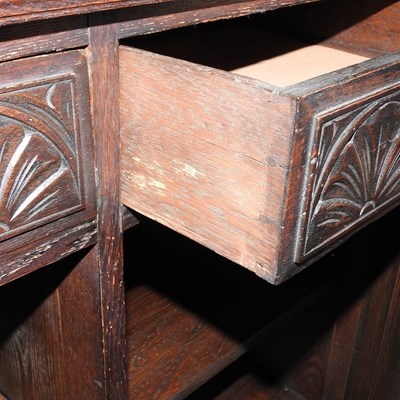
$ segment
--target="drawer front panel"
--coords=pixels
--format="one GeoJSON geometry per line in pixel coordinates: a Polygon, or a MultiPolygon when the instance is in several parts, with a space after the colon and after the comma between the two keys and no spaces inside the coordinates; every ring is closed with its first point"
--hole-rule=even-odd
{"type": "Polygon", "coordinates": [[[91,162],[83,159],[82,154],[91,151],[91,131],[89,122],[88,83],[85,58],[82,52],[75,51],[62,54],[38,57],[0,64],[0,157],[0,241],[7,239],[80,211],[84,220],[93,214],[93,197],[86,189],[93,177],[91,162]]]}
{"type": "Polygon", "coordinates": [[[304,255],[307,256],[318,250],[319,246],[327,246],[329,242],[335,242],[341,234],[367,222],[375,214],[379,215],[381,210],[386,211],[399,203],[400,189],[400,92],[397,87],[391,94],[379,95],[355,108],[350,107],[319,115],[316,120],[316,139],[314,144],[310,175],[310,205],[305,234],[304,255]]]}
{"type": "Polygon", "coordinates": [[[393,54],[370,61],[364,69],[355,74],[343,75],[342,79],[333,86],[328,83],[325,87],[313,94],[304,97],[301,103],[296,124],[298,128],[297,142],[294,146],[294,152],[298,154],[304,149],[302,163],[303,167],[302,188],[291,187],[291,189],[303,192],[303,207],[297,210],[298,225],[295,262],[301,265],[306,265],[316,258],[326,253],[356,232],[400,204],[400,68],[399,54],[393,54]]]}

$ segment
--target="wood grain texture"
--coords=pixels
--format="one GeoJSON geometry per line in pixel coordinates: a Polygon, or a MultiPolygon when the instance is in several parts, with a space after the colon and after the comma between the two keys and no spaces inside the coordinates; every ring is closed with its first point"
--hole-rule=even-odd
{"type": "Polygon", "coordinates": [[[203,384],[259,342],[272,343],[271,332],[283,332],[291,318],[305,316],[317,298],[322,305],[329,292],[321,290],[324,280],[323,275],[317,274],[300,281],[293,280],[282,286],[276,288],[209,250],[139,215],[140,224],[125,235],[127,306],[127,343],[128,389],[129,398],[142,399],[181,399],[203,384]]]}
{"type": "MultiPolygon", "coordinates": [[[[397,140],[393,139],[398,133],[397,121],[400,110],[398,78],[393,76],[390,82],[391,90],[384,88],[377,93],[374,87],[354,93],[354,99],[350,109],[337,104],[335,111],[319,112],[314,133],[313,142],[308,163],[310,179],[307,184],[309,193],[309,207],[304,228],[304,256],[317,251],[319,247],[326,247],[327,242],[336,240],[358,226],[365,226],[364,220],[391,209],[398,203],[399,188],[397,152],[397,140]],[[360,96],[365,96],[365,100],[360,96]]],[[[318,96],[318,101],[323,103],[322,96],[318,96]]],[[[311,112],[315,112],[317,107],[313,107],[311,112]]]]}
{"type": "Polygon", "coordinates": [[[139,223],[138,219],[136,217],[130,209],[122,205],[121,204],[122,211],[121,209],[123,231],[124,231],[131,228],[135,226],[139,223]]]}
{"type": "Polygon", "coordinates": [[[369,395],[369,399],[381,398],[386,399],[395,398],[398,394],[400,390],[400,386],[398,378],[400,367],[399,359],[400,351],[400,344],[398,339],[399,325],[399,319],[398,315],[400,307],[400,276],[399,259],[395,260],[397,271],[397,276],[395,279],[395,283],[389,309],[386,318],[378,355],[376,366],[369,395]]]}
{"type": "Polygon", "coordinates": [[[217,395],[213,400],[303,400],[307,399],[299,394],[289,387],[284,386],[280,388],[274,387],[268,387],[262,380],[250,373],[242,377],[234,383],[227,389],[223,392],[217,395]]]}
{"type": "MultiPolygon", "coordinates": [[[[88,87],[85,60],[81,52],[72,52],[61,55],[43,57],[1,64],[1,72],[4,76],[0,88],[0,120],[2,136],[0,140],[0,241],[74,213],[85,208],[84,187],[84,177],[82,164],[91,165],[81,160],[82,144],[90,141],[80,136],[90,135],[90,127],[84,120],[88,111],[88,87]],[[39,74],[32,72],[33,68],[41,70],[39,74]],[[86,107],[74,105],[85,102],[86,107]]],[[[90,154],[90,147],[86,151],[90,154]]]]}
{"type": "Polygon", "coordinates": [[[96,255],[93,251],[85,254],[80,253],[0,288],[0,361],[1,365],[0,384],[1,390],[8,399],[31,399],[44,400],[73,398],[104,399],[101,324],[99,316],[99,284],[96,259],[96,255]]]}
{"type": "Polygon", "coordinates": [[[72,0],[52,0],[50,4],[47,0],[30,0],[28,1],[14,0],[0,3],[0,25],[12,24],[41,19],[47,19],[54,18],[76,14],[95,12],[137,5],[150,4],[156,2],[169,1],[167,0],[88,0],[84,1],[72,0]]]}
{"type": "MultiPolygon", "coordinates": [[[[345,399],[360,398],[379,398],[374,391],[377,376],[381,376],[382,383],[385,381],[381,374],[381,358],[390,344],[396,353],[396,347],[386,334],[391,318],[392,302],[398,294],[396,285],[398,272],[398,247],[395,239],[388,234],[388,227],[398,221],[398,210],[384,218],[372,227],[365,230],[358,235],[359,239],[352,248],[360,255],[355,259],[362,268],[354,266],[340,283],[338,294],[339,294],[338,310],[342,310],[339,314],[334,326],[329,362],[324,389],[324,396],[328,399],[341,398],[345,399]],[[379,254],[379,249],[385,248],[385,254],[379,254]]],[[[385,382],[388,393],[398,388],[397,381],[391,376],[385,382]]],[[[392,365],[394,369],[398,363],[398,358],[392,365]]],[[[382,399],[391,398],[383,396],[382,399]]]]}
{"type": "MultiPolygon", "coordinates": [[[[374,202],[380,195],[372,188],[379,187],[379,182],[386,179],[385,165],[391,165],[390,160],[394,161],[394,170],[397,161],[387,153],[388,163],[380,161],[379,152],[375,153],[375,146],[363,146],[364,156],[371,161],[368,165],[358,160],[357,143],[360,126],[364,141],[378,142],[391,131],[395,136],[398,129],[396,123],[397,118],[386,118],[385,113],[381,114],[379,110],[385,103],[397,105],[397,100],[391,101],[391,96],[397,95],[400,79],[399,70],[400,54],[394,53],[303,82],[287,89],[292,95],[301,97],[298,110],[293,144],[292,161],[286,200],[286,211],[285,219],[287,226],[298,226],[296,250],[290,248],[294,233],[283,232],[282,242],[290,244],[281,248],[288,255],[281,255],[281,259],[287,259],[291,251],[295,253],[297,265],[293,265],[295,273],[321,255],[325,254],[357,232],[398,205],[398,197],[392,191],[396,187],[384,196],[382,206],[373,207],[374,202]],[[358,193],[361,186],[365,196],[361,194],[356,202],[359,213],[354,215],[346,226],[341,225],[342,218],[347,219],[349,215],[346,206],[351,199],[351,194],[333,190],[328,196],[332,195],[329,201],[335,215],[324,211],[318,228],[313,232],[307,231],[308,224],[315,216],[315,210],[324,209],[324,199],[319,196],[321,188],[346,188],[347,168],[355,168],[352,189],[358,193]],[[371,174],[365,175],[364,181],[358,179],[359,171],[371,168],[371,174]],[[337,116],[342,123],[329,125],[328,119],[335,120],[337,116]],[[307,242],[311,243],[315,238],[315,245],[311,251],[307,251],[307,242]],[[298,194],[303,192],[304,203],[298,202],[298,194]],[[340,179],[334,171],[342,171],[340,179]],[[314,186],[314,177],[321,186],[314,186]],[[302,179],[297,175],[302,169],[302,179]],[[351,110],[359,110],[354,116],[351,110]],[[332,228],[328,238],[325,234],[332,228]],[[368,127],[371,123],[375,128],[368,127]]],[[[390,179],[397,181],[396,172],[390,179]]],[[[385,145],[381,150],[385,153],[387,149],[385,145]]]]}
{"type": "Polygon", "coordinates": [[[309,37],[319,41],[324,40],[333,45],[342,47],[356,53],[374,56],[398,51],[398,40],[400,32],[398,21],[400,17],[400,6],[397,0],[388,0],[376,1],[372,0],[362,1],[348,1],[344,0],[334,1],[330,0],[294,9],[279,10],[276,14],[265,15],[263,23],[271,27],[276,26],[280,29],[284,29],[287,33],[309,37]],[[274,21],[279,21],[282,17],[286,22],[285,26],[277,26],[274,21]]]}
{"type": "Polygon", "coordinates": [[[86,46],[88,42],[87,19],[85,16],[73,16],[67,18],[27,23],[23,25],[23,30],[19,24],[0,27],[0,44],[1,48],[0,57],[0,61],[4,61],[42,53],[45,53],[86,46]]]}
{"type": "MultiPolygon", "coordinates": [[[[44,0],[33,0],[22,2],[18,0],[12,0],[0,3],[0,25],[23,22],[41,19],[55,18],[64,16],[118,9],[135,6],[151,5],[157,3],[171,3],[170,12],[167,7],[166,13],[173,13],[176,8],[181,9],[187,9],[187,5],[179,5],[180,1],[162,0],[87,0],[83,2],[75,0],[53,0],[50,5],[44,0]]],[[[208,0],[206,5],[220,3],[225,14],[233,14],[242,15],[251,12],[263,11],[284,6],[298,4],[317,0],[253,0],[241,3],[247,3],[244,7],[239,6],[243,11],[235,11],[241,1],[233,0],[229,1],[223,0],[208,0]]],[[[200,2],[191,0],[189,7],[193,10],[199,7],[200,2]],[[192,3],[196,4],[193,7],[192,3]]],[[[222,16],[220,10],[218,15],[222,16]]],[[[214,12],[215,11],[211,11],[211,16],[214,12]]]]}
{"type": "Polygon", "coordinates": [[[192,390],[245,352],[245,348],[232,339],[223,335],[205,321],[175,304],[170,300],[148,288],[142,287],[129,291],[126,306],[129,311],[127,314],[128,324],[127,334],[128,346],[127,358],[129,379],[128,396],[133,399],[165,399],[182,398],[192,390]]]}
{"type": "Polygon", "coordinates": [[[282,201],[288,164],[289,141],[293,109],[289,100],[263,87],[255,81],[180,61],[121,46],[120,57],[122,158],[121,165],[123,203],[162,222],[252,270],[267,279],[274,281],[282,201]]]}
{"type": "Polygon", "coordinates": [[[247,1],[217,0],[195,0],[183,2],[177,0],[143,7],[137,7],[131,10],[120,10],[115,13],[115,17],[119,22],[120,38],[163,31],[169,29],[177,28],[222,19],[233,18],[256,13],[268,11],[279,8],[312,2],[317,0],[251,0],[247,1]]]}
{"type": "Polygon", "coordinates": [[[66,256],[85,248],[95,243],[97,239],[97,223],[96,219],[91,219],[84,221],[80,218],[68,217],[67,226],[64,219],[60,221],[60,225],[57,223],[39,228],[22,236],[6,241],[2,247],[2,264],[0,270],[0,285],[5,284],[44,266],[61,259],[66,256]],[[7,251],[9,245],[16,246],[13,250],[7,251]]]}
{"type": "Polygon", "coordinates": [[[267,372],[266,374],[252,358],[245,355],[233,364],[228,367],[217,376],[208,382],[198,390],[190,395],[190,400],[200,400],[204,399],[215,400],[297,400],[304,400],[305,398],[288,386],[275,382],[267,372]]]}
{"type": "Polygon", "coordinates": [[[398,217],[395,212],[361,231],[333,253],[319,261],[315,268],[325,268],[330,282],[325,291],[325,297],[316,303],[303,314],[298,314],[287,321],[287,325],[250,352],[256,360],[264,366],[264,377],[269,381],[286,385],[307,399],[335,399],[376,398],[389,399],[398,389],[398,382],[394,377],[398,367],[397,346],[394,337],[398,331],[391,329],[393,320],[390,314],[397,306],[398,247],[395,238],[389,233],[389,227],[397,224],[398,217]],[[374,391],[374,378],[385,395],[381,397],[374,391]],[[391,361],[387,374],[381,370],[385,367],[384,357],[389,357],[391,361]],[[393,357],[388,351],[389,347],[393,350],[393,357]],[[379,251],[385,247],[385,254],[379,251]]]}
{"type": "Polygon", "coordinates": [[[99,229],[97,250],[100,273],[101,299],[101,314],[103,323],[104,357],[104,368],[107,399],[125,399],[125,332],[122,235],[123,228],[120,203],[119,138],[119,82],[118,43],[116,26],[99,14],[90,18],[88,55],[91,85],[93,127],[96,161],[98,200],[98,223],[99,229]]]}
{"type": "MultiPolygon", "coordinates": [[[[399,102],[398,94],[400,54],[396,53],[326,74],[280,89],[259,81],[214,69],[207,66],[230,70],[238,58],[245,63],[239,55],[243,39],[235,40],[239,32],[249,40],[245,54],[254,49],[253,63],[267,51],[261,54],[252,45],[262,42],[262,30],[255,32],[241,28],[239,24],[217,25],[209,31],[198,29],[190,39],[164,35],[154,40],[137,40],[132,43],[164,55],[121,46],[122,200],[129,206],[185,234],[274,283],[283,281],[338,245],[352,234],[399,204],[397,142],[399,102]],[[201,65],[169,57],[164,54],[197,62],[201,65]],[[235,53],[228,52],[232,39],[235,44],[235,53]]],[[[188,37],[191,31],[182,31],[188,37]]]]}
{"type": "Polygon", "coordinates": [[[96,228],[93,223],[96,213],[95,207],[93,149],[90,120],[89,93],[86,58],[82,51],[66,52],[5,62],[1,64],[0,98],[1,144],[0,166],[1,240],[2,264],[0,276],[3,283],[32,271],[37,268],[87,246],[95,240],[96,228]]]}

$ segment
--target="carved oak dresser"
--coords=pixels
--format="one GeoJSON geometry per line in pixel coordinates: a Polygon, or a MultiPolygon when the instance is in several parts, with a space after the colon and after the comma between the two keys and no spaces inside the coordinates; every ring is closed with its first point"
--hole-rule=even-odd
{"type": "Polygon", "coordinates": [[[397,226],[400,195],[400,2],[389,0],[204,0],[97,0],[9,1],[0,2],[0,392],[7,400],[102,399],[329,399],[397,399],[400,391],[399,374],[400,250],[392,230],[397,226]]]}

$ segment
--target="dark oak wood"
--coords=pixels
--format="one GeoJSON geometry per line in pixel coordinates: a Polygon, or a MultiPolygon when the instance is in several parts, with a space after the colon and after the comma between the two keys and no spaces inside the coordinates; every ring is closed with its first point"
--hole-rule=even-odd
{"type": "Polygon", "coordinates": [[[82,47],[88,45],[87,17],[83,16],[72,16],[68,18],[57,19],[35,22],[24,24],[22,29],[20,24],[10,25],[0,27],[0,61],[4,61],[38,54],[82,47]]]}
{"type": "Polygon", "coordinates": [[[320,261],[326,265],[328,258],[334,265],[329,278],[332,282],[333,289],[323,302],[316,302],[313,307],[304,314],[297,314],[281,329],[264,341],[251,353],[258,363],[263,365],[263,376],[276,383],[286,385],[302,396],[308,399],[334,399],[373,398],[391,399],[398,390],[398,381],[395,377],[395,371],[398,366],[397,345],[394,339],[397,331],[391,329],[394,308],[398,297],[397,279],[399,268],[399,252],[396,239],[390,235],[388,228],[398,220],[398,210],[355,236],[331,255],[320,261]],[[380,395],[375,386],[377,382],[382,383],[378,390],[383,390],[380,395]],[[383,357],[389,357],[391,361],[383,363],[383,357]],[[386,250],[384,255],[379,252],[384,246],[386,250]],[[393,352],[393,357],[388,352],[389,346],[393,352]]]}
{"type": "Polygon", "coordinates": [[[270,376],[260,369],[260,366],[249,357],[245,356],[231,365],[201,388],[189,396],[190,400],[201,400],[206,398],[212,400],[233,400],[237,399],[254,400],[304,400],[305,398],[291,388],[283,384],[277,384],[270,376]]]}
{"type": "Polygon", "coordinates": [[[167,0],[88,0],[84,1],[72,0],[52,0],[50,4],[47,0],[31,0],[22,2],[19,0],[13,0],[0,3],[0,25],[25,22],[33,20],[44,19],[48,19],[71,15],[102,11],[110,9],[126,7],[137,5],[150,4],[156,2],[169,1],[167,0]]]}
{"type": "Polygon", "coordinates": [[[325,286],[325,278],[322,274],[307,275],[304,280],[276,288],[268,285],[253,275],[201,246],[147,219],[140,217],[141,222],[136,229],[128,233],[125,238],[127,303],[127,335],[128,397],[138,399],[178,399],[183,398],[215,375],[260,341],[269,341],[268,337],[281,326],[285,326],[295,315],[304,315],[315,302],[323,303],[329,292],[325,286]],[[146,257],[150,253],[154,255],[150,258],[146,257]],[[137,249],[131,248],[136,243],[137,249]]]}
{"type": "Polygon", "coordinates": [[[91,82],[92,114],[98,190],[98,221],[99,231],[96,249],[100,274],[101,300],[100,308],[103,328],[104,354],[104,370],[107,399],[125,399],[125,331],[122,236],[123,231],[119,189],[119,115],[118,111],[119,97],[119,84],[118,79],[119,73],[117,28],[102,13],[90,19],[88,56],[91,82]]]}
{"type": "Polygon", "coordinates": [[[2,258],[0,270],[1,284],[14,279],[48,263],[87,246],[95,241],[96,227],[93,221],[96,217],[94,183],[93,149],[90,118],[89,93],[86,58],[81,50],[67,52],[6,62],[1,64],[0,101],[0,120],[2,127],[0,166],[1,175],[0,184],[0,235],[2,258]]]}
{"type": "Polygon", "coordinates": [[[93,252],[73,256],[0,288],[0,363],[2,367],[0,377],[1,390],[8,399],[31,399],[44,400],[72,398],[105,399],[102,394],[104,389],[103,374],[101,324],[99,317],[99,281],[96,260],[93,252]]]}
{"type": "Polygon", "coordinates": [[[268,11],[279,8],[312,2],[318,0],[250,0],[246,1],[218,0],[194,0],[182,2],[174,0],[166,3],[154,4],[150,6],[139,7],[129,10],[120,10],[115,12],[115,18],[119,22],[120,38],[123,38],[162,31],[170,29],[193,25],[222,19],[235,18],[246,15],[268,11]]]}
{"type": "Polygon", "coordinates": [[[250,374],[243,377],[228,389],[216,397],[215,400],[292,400],[305,400],[306,398],[300,395],[288,387],[283,387],[279,389],[275,388],[268,388],[254,376],[250,374]]]}
{"type": "Polygon", "coordinates": [[[87,208],[88,212],[82,218],[87,218],[94,215],[93,193],[84,194],[85,183],[87,188],[93,184],[93,164],[90,157],[83,157],[83,154],[92,155],[92,147],[88,97],[89,88],[84,54],[78,51],[14,61],[1,64],[2,79],[0,93],[0,121],[2,125],[0,171],[1,175],[0,198],[0,241],[26,232],[44,224],[60,219],[87,208]]]}
{"type": "MultiPolygon", "coordinates": [[[[383,364],[382,359],[390,345],[393,351],[393,357],[396,357],[396,344],[387,335],[391,335],[388,330],[391,323],[398,296],[398,286],[399,256],[396,240],[386,233],[385,224],[378,223],[375,230],[370,230],[364,240],[361,264],[363,268],[363,277],[356,273],[357,269],[349,274],[346,281],[342,282],[340,302],[350,304],[336,321],[333,335],[324,391],[324,395],[328,398],[338,398],[350,399],[354,396],[371,399],[375,398],[390,399],[392,394],[398,390],[398,382],[392,374],[390,363],[383,364]],[[375,383],[380,382],[386,387],[381,394],[377,393],[375,383]],[[384,242],[386,251],[384,255],[378,253],[378,249],[382,247],[384,242]],[[365,247],[365,242],[371,240],[369,247],[365,247]],[[383,378],[382,372],[387,379],[383,378]]],[[[392,220],[386,220],[386,226],[396,222],[398,218],[398,211],[392,220]]],[[[396,368],[397,361],[392,362],[392,367],[396,368]]]]}
{"type": "Polygon", "coordinates": [[[397,273],[390,303],[390,307],[387,314],[386,318],[378,355],[376,365],[369,395],[369,399],[379,398],[386,399],[395,398],[400,393],[400,384],[398,379],[400,366],[399,365],[400,345],[398,340],[399,324],[398,312],[400,305],[400,276],[399,259],[396,260],[397,273]]]}
{"type": "MultiPolygon", "coordinates": [[[[32,0],[22,3],[18,0],[13,0],[0,3],[0,25],[23,22],[40,19],[46,19],[85,13],[90,13],[108,10],[118,9],[135,6],[149,5],[159,3],[173,3],[169,0],[88,0],[83,2],[75,0],[53,0],[50,4],[43,0],[32,0]]],[[[208,0],[205,5],[220,3],[222,10],[218,12],[221,18],[231,13],[236,14],[247,14],[251,12],[263,11],[284,6],[298,4],[317,0],[254,0],[243,2],[236,0],[227,1],[223,0],[216,1],[212,0],[208,0]],[[240,8],[242,11],[238,13],[234,8],[240,8]],[[223,9],[226,14],[221,14],[223,9]],[[246,3],[243,7],[240,3],[246,3]]],[[[174,1],[177,5],[168,4],[165,13],[171,13],[178,8],[178,10],[182,8],[179,1],[174,1]]],[[[188,3],[193,3],[197,6],[189,5],[190,9],[195,10],[204,6],[197,1],[192,0],[188,3]]],[[[214,14],[214,10],[210,10],[210,15],[214,14]]],[[[182,9],[188,9],[185,4],[182,9]]],[[[215,16],[210,18],[215,20],[215,16]]],[[[196,23],[195,19],[192,23],[196,23]]]]}
{"type": "MultiPolygon", "coordinates": [[[[400,255],[395,235],[384,234],[398,224],[396,213],[385,219],[383,215],[399,204],[399,54],[391,54],[399,49],[399,1],[342,1],[262,0],[234,0],[180,1],[148,0],[24,1],[13,0],[0,3],[0,254],[0,390],[9,399],[184,399],[284,399],[288,400],[395,399],[400,391],[399,358],[400,255]],[[196,59],[178,61],[181,46],[173,46],[169,58],[132,49],[119,49],[119,39],[191,25],[200,37],[200,23],[233,18],[262,12],[250,24],[325,43],[326,47],[381,58],[283,86],[225,72],[235,67],[239,57],[222,57],[231,67],[201,61],[201,56],[218,56],[232,44],[236,52],[243,43],[249,60],[260,61],[257,49],[271,42],[274,56],[289,49],[272,36],[235,38],[229,33],[226,46],[212,33],[202,52],[198,41],[191,44],[196,59]],[[120,87],[122,91],[122,202],[159,220],[278,284],[322,256],[317,265],[278,287],[271,286],[239,266],[139,215],[141,222],[120,202],[120,87]],[[135,225],[122,249],[122,231],[135,225]],[[369,229],[364,227],[378,218],[382,221],[369,229]],[[53,182],[60,177],[52,203],[53,182]],[[28,206],[36,197],[39,203],[32,211],[28,206]],[[334,253],[325,254],[346,240],[334,253]],[[124,385],[128,371],[128,395],[124,385]],[[125,277],[122,263],[126,253],[125,277]]],[[[145,42],[138,38],[133,45],[139,47],[145,42]]]]}
{"type": "Polygon", "coordinates": [[[139,222],[138,220],[132,211],[123,205],[121,205],[121,211],[122,219],[123,231],[127,230],[136,226],[139,222]]]}
{"type": "MultiPolygon", "coordinates": [[[[94,219],[82,222],[79,218],[69,218],[69,222],[72,226],[66,227],[62,225],[62,230],[56,230],[57,224],[51,228],[46,227],[35,229],[35,234],[26,235],[22,238],[17,238],[18,246],[17,250],[2,255],[2,262],[0,278],[1,279],[0,286],[7,283],[51,263],[87,247],[93,244],[97,241],[97,221],[94,219]]],[[[9,244],[9,241],[4,244],[9,244]]]]}
{"type": "MultiPolygon", "coordinates": [[[[122,164],[122,201],[127,205],[171,227],[245,267],[272,283],[279,283],[292,276],[372,221],[399,204],[399,171],[397,124],[399,112],[400,52],[364,62],[282,87],[275,86],[269,81],[251,79],[236,72],[239,62],[253,64],[277,55],[276,45],[270,48],[262,43],[279,38],[266,36],[263,30],[254,30],[240,24],[217,24],[211,29],[184,30],[179,33],[134,41],[120,48],[122,164]]],[[[283,50],[291,54],[305,45],[284,41],[283,50]]],[[[345,54],[354,62],[360,58],[345,54]]]]}
{"type": "Polygon", "coordinates": [[[284,29],[288,34],[295,35],[300,34],[304,37],[319,41],[323,40],[335,46],[340,46],[351,51],[372,56],[382,55],[391,52],[398,51],[398,47],[400,7],[399,2],[395,0],[388,0],[376,1],[372,0],[360,1],[349,1],[343,0],[335,1],[330,0],[299,7],[295,9],[281,9],[274,13],[265,14],[261,19],[263,25],[280,30],[284,29]],[[286,21],[285,26],[275,24],[282,18],[286,21]]]}

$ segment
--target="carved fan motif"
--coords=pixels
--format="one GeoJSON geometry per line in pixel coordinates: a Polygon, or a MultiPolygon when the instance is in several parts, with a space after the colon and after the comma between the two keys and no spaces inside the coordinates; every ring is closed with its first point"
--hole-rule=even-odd
{"type": "Polygon", "coordinates": [[[68,79],[59,82],[41,85],[17,90],[0,95],[0,239],[12,235],[53,219],[79,208],[82,204],[82,196],[79,180],[78,148],[73,101],[73,81],[68,79]]]}
{"type": "Polygon", "coordinates": [[[309,217],[307,226],[306,243],[306,252],[311,251],[320,244],[330,239],[335,235],[344,231],[351,225],[357,223],[389,202],[395,200],[400,194],[400,101],[395,100],[381,99],[367,105],[325,122],[321,124],[319,146],[316,157],[311,160],[311,176],[314,177],[313,182],[309,217]]]}

